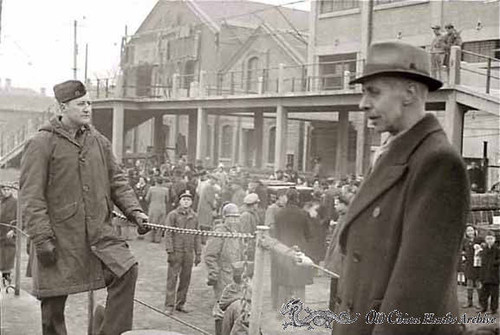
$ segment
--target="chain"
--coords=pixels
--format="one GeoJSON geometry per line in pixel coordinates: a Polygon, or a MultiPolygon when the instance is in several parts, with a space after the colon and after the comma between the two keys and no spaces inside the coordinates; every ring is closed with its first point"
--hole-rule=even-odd
{"type": "MultiPolygon", "coordinates": [[[[152,223],[143,223],[143,226],[147,227],[153,230],[168,231],[177,233],[181,234],[185,234],[203,236],[211,237],[226,238],[236,238],[245,240],[250,239],[255,239],[255,235],[251,234],[243,233],[221,232],[209,231],[205,231],[194,229],[181,228],[168,226],[152,223]]],[[[113,210],[113,216],[120,219],[125,221],[129,221],[125,216],[113,210]]]]}

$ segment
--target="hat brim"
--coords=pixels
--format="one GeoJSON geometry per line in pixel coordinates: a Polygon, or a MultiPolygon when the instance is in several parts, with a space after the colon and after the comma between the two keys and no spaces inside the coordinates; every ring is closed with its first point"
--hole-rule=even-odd
{"type": "Polygon", "coordinates": [[[361,84],[368,80],[373,78],[382,76],[401,77],[411,79],[420,82],[424,84],[428,87],[429,91],[435,91],[442,87],[443,83],[436,79],[426,75],[416,72],[412,72],[405,70],[389,70],[391,71],[384,70],[379,71],[375,71],[370,73],[354,79],[349,82],[349,84],[361,84]]]}

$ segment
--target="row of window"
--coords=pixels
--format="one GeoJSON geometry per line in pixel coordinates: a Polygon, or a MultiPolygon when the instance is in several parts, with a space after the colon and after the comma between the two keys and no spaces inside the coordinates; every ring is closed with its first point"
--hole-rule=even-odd
{"type": "MultiPolygon", "coordinates": [[[[361,0],[320,0],[320,14],[341,11],[350,9],[359,8],[361,0]]],[[[373,5],[379,5],[392,3],[408,1],[413,1],[411,0],[375,0],[373,5]]]]}

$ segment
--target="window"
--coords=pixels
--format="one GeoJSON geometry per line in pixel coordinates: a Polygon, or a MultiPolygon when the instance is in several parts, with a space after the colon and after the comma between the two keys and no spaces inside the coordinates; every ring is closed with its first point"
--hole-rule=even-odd
{"type": "Polygon", "coordinates": [[[328,90],[343,89],[343,81],[344,71],[350,71],[353,76],[356,71],[356,53],[350,53],[348,54],[342,54],[322,56],[319,57],[319,83],[322,90],[328,90]]]}
{"type": "Polygon", "coordinates": [[[231,126],[230,125],[226,125],[222,127],[221,152],[221,158],[231,158],[232,154],[233,131],[231,126]]]}
{"type": "MultiPolygon", "coordinates": [[[[488,40],[484,41],[467,42],[463,43],[463,50],[466,51],[474,52],[474,53],[495,58],[500,58],[500,40],[488,40]]],[[[485,62],[488,60],[486,58],[472,55],[465,53],[463,55],[463,61],[472,63],[485,62]]]]}
{"type": "Polygon", "coordinates": [[[183,88],[187,89],[189,90],[191,82],[195,81],[194,80],[195,66],[195,61],[190,60],[185,63],[183,79],[183,88]]]}
{"type": "Polygon", "coordinates": [[[247,68],[246,83],[246,92],[249,93],[258,93],[258,74],[259,60],[257,57],[253,57],[248,60],[247,68]]]}
{"type": "Polygon", "coordinates": [[[351,9],[355,8],[359,8],[359,5],[360,1],[358,0],[321,0],[320,3],[320,14],[339,11],[351,9]]]}
{"type": "Polygon", "coordinates": [[[275,151],[276,131],[276,127],[273,127],[269,129],[269,135],[268,154],[268,163],[274,163],[275,159],[275,151]]]}

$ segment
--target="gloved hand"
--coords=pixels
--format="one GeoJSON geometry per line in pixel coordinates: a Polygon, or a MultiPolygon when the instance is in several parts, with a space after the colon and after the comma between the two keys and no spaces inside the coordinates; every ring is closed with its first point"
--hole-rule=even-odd
{"type": "Polygon", "coordinates": [[[196,266],[198,266],[201,262],[201,256],[199,255],[195,255],[194,264],[196,266]]]}
{"type": "Polygon", "coordinates": [[[169,264],[173,262],[174,262],[175,258],[176,260],[176,256],[175,252],[171,251],[170,252],[166,252],[168,253],[168,257],[167,261],[169,264]]]}
{"type": "Polygon", "coordinates": [[[147,233],[151,230],[150,228],[143,225],[143,223],[147,223],[149,219],[147,215],[145,213],[138,211],[133,211],[131,215],[134,222],[138,227],[136,232],[140,235],[143,235],[147,233]]]}
{"type": "Polygon", "coordinates": [[[213,277],[209,277],[207,281],[207,285],[210,286],[215,286],[217,283],[217,279],[213,277]]]}
{"type": "Polygon", "coordinates": [[[11,230],[7,232],[6,237],[9,239],[13,239],[15,236],[15,231],[13,230],[11,230]]]}
{"type": "Polygon", "coordinates": [[[37,257],[40,263],[45,266],[50,266],[54,264],[56,262],[57,258],[56,249],[53,240],[48,240],[43,242],[36,245],[36,251],[37,257]]]}

